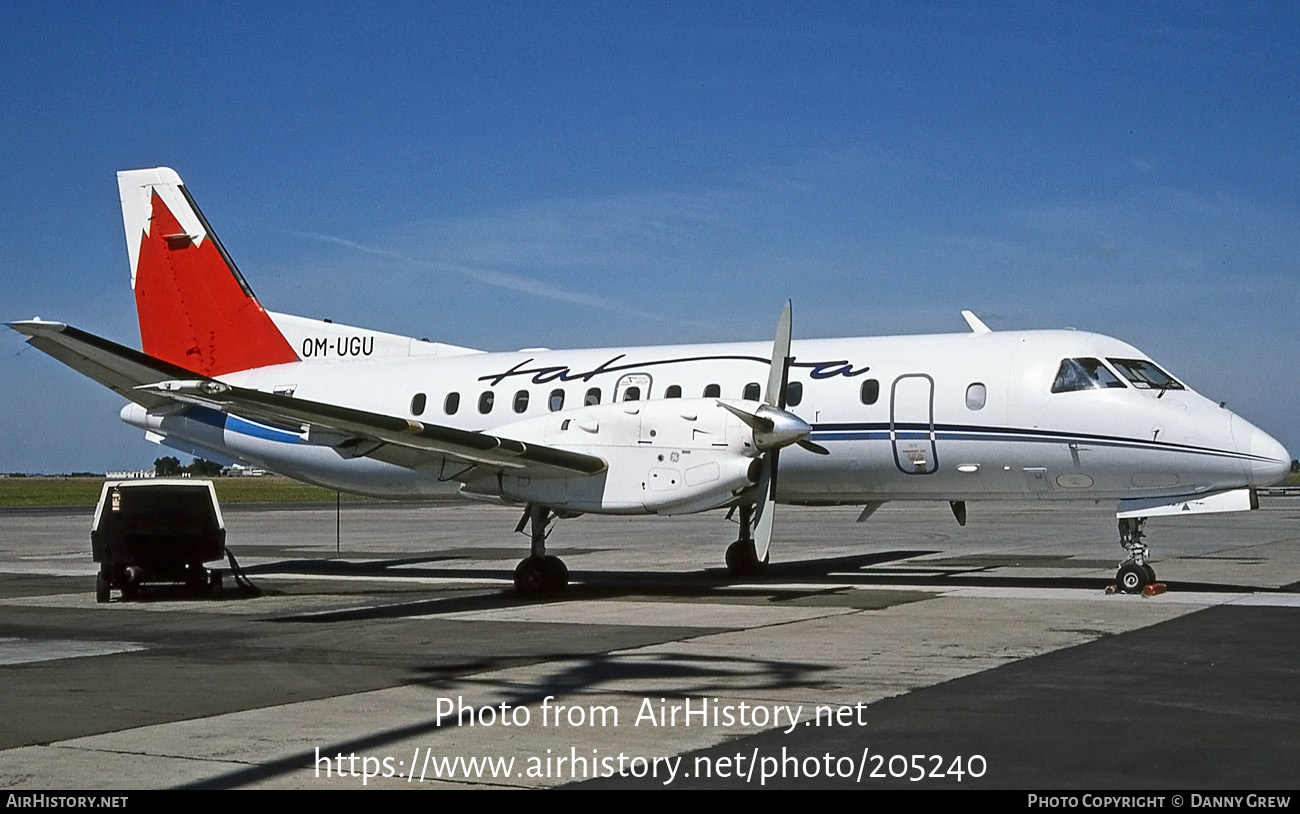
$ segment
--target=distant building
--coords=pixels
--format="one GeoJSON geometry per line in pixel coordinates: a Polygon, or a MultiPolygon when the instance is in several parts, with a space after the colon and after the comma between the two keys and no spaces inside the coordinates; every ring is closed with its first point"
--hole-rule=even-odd
{"type": "Polygon", "coordinates": [[[105,475],[106,479],[111,480],[119,480],[148,479],[156,477],[155,469],[131,471],[108,471],[105,475]]]}

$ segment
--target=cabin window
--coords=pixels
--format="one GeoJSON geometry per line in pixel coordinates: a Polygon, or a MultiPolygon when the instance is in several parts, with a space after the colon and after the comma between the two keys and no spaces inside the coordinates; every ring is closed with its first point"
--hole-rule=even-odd
{"type": "Polygon", "coordinates": [[[987,398],[987,393],[986,386],[982,383],[971,383],[966,390],[966,405],[969,410],[980,410],[985,406],[987,398]]]}
{"type": "Polygon", "coordinates": [[[487,414],[492,411],[494,403],[494,392],[489,390],[482,393],[479,398],[478,403],[478,409],[481,414],[487,414]]]}
{"type": "Polygon", "coordinates": [[[715,384],[709,384],[704,388],[703,395],[704,398],[716,398],[721,396],[721,389],[719,385],[715,384]]]}
{"type": "Polygon", "coordinates": [[[627,387],[624,392],[623,402],[636,401],[640,400],[641,395],[641,391],[639,386],[632,385],[627,387]]]}
{"type": "Polygon", "coordinates": [[[551,391],[548,400],[548,409],[553,412],[560,411],[563,407],[565,399],[565,393],[561,388],[551,391]]]}
{"type": "Polygon", "coordinates": [[[529,401],[529,391],[525,390],[520,390],[514,395],[513,404],[513,410],[517,413],[522,413],[526,411],[529,401]]]}
{"type": "Polygon", "coordinates": [[[1100,360],[1092,358],[1063,359],[1051,388],[1052,393],[1072,392],[1085,390],[1127,387],[1100,360]]]}
{"type": "Polygon", "coordinates": [[[410,406],[410,411],[413,416],[418,416],[422,415],[426,407],[426,394],[422,393],[417,393],[412,398],[410,406]]]}
{"type": "Polygon", "coordinates": [[[801,403],[803,395],[803,386],[801,382],[791,382],[787,385],[786,392],[786,407],[796,407],[801,403]]]}
{"type": "Polygon", "coordinates": [[[450,392],[446,397],[444,403],[444,412],[448,415],[453,415],[457,413],[459,408],[460,396],[459,392],[450,392]]]}
{"type": "Polygon", "coordinates": [[[560,431],[568,431],[571,423],[571,419],[564,419],[561,424],[560,431]]]}
{"type": "Polygon", "coordinates": [[[742,395],[742,399],[757,401],[761,396],[761,388],[759,384],[755,382],[752,382],[745,385],[742,395]]]}
{"type": "Polygon", "coordinates": [[[878,379],[868,379],[863,382],[860,388],[860,400],[863,405],[873,405],[878,401],[880,388],[878,379]]]}
{"type": "Polygon", "coordinates": [[[590,406],[599,405],[601,402],[601,389],[597,387],[593,387],[588,390],[584,397],[584,406],[590,406]]]}
{"type": "Polygon", "coordinates": [[[681,386],[677,385],[669,385],[665,391],[665,398],[681,398],[682,392],[681,386]]]}
{"type": "Polygon", "coordinates": [[[1109,362],[1127,379],[1137,388],[1166,390],[1171,389],[1181,390],[1186,388],[1153,363],[1145,360],[1108,358],[1109,362]]]}

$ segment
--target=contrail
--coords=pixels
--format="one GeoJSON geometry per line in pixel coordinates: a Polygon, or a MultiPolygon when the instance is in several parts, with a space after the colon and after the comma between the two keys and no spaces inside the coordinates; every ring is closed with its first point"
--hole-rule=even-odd
{"type": "Polygon", "coordinates": [[[449,264],[420,259],[397,251],[370,246],[340,237],[310,232],[291,232],[298,236],[347,247],[356,251],[412,265],[426,267],[442,272],[451,272],[483,284],[558,301],[582,305],[607,311],[661,321],[670,321],[666,316],[636,310],[610,299],[566,290],[533,278],[501,271],[456,264],[449,264]]]}

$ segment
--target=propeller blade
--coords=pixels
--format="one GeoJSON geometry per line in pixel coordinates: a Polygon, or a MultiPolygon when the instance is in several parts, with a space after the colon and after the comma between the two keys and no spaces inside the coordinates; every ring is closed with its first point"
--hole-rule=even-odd
{"type": "Polygon", "coordinates": [[[758,562],[763,564],[767,562],[773,527],[775,504],[774,500],[778,451],[774,450],[763,456],[761,473],[756,493],[756,502],[754,514],[754,527],[752,536],[755,556],[758,562]]]}
{"type": "Polygon", "coordinates": [[[769,377],[763,399],[766,404],[784,408],[791,342],[792,328],[792,304],[787,301],[779,321],[773,345],[769,377]]]}
{"type": "Polygon", "coordinates": [[[830,455],[829,450],[822,446],[816,443],[806,439],[802,439],[796,442],[798,445],[804,449],[819,455],[830,455]]]}
{"type": "Polygon", "coordinates": [[[775,423],[772,419],[761,416],[733,406],[719,399],[716,403],[737,417],[753,430],[762,433],[771,433],[775,427],[775,423]]]}
{"type": "Polygon", "coordinates": [[[757,486],[752,539],[755,557],[759,563],[767,564],[773,527],[780,447],[793,442],[820,454],[828,454],[825,449],[805,439],[812,428],[796,416],[785,411],[792,335],[792,305],[788,300],[780,318],[774,339],[767,387],[763,399],[766,406],[759,408],[756,414],[751,414],[719,401],[720,405],[738,417],[758,433],[770,434],[768,438],[755,437],[756,446],[767,450],[762,458],[759,482],[757,486]]]}

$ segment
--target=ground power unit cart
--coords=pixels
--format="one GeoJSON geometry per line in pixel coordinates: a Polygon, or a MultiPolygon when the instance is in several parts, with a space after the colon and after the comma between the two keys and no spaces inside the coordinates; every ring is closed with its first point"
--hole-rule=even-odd
{"type": "Polygon", "coordinates": [[[144,479],[131,481],[112,481],[104,483],[92,524],[91,541],[94,561],[100,565],[96,583],[96,602],[108,602],[113,589],[119,590],[123,599],[131,599],[147,584],[182,584],[196,595],[221,587],[221,571],[207,569],[204,564],[224,558],[226,531],[212,482],[205,480],[175,479],[144,479]]]}

